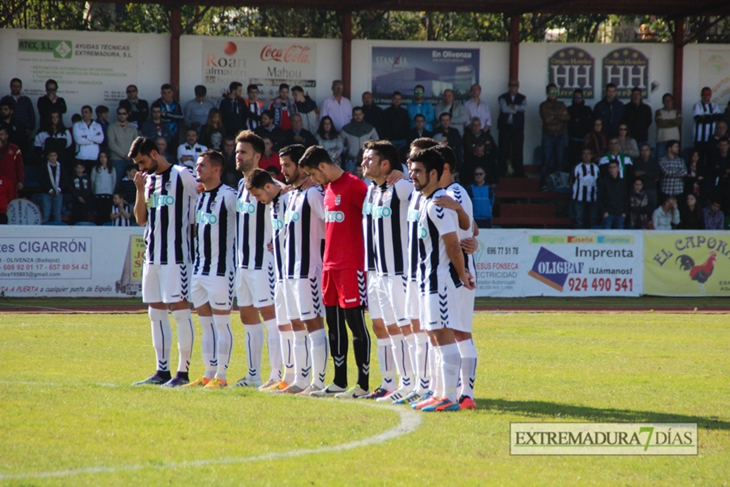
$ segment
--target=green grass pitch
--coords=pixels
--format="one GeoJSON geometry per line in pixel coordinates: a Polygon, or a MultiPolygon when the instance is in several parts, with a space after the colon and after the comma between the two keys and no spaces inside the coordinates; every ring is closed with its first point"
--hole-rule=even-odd
{"type": "MultiPolygon", "coordinates": [[[[427,414],[355,401],[304,398],[265,394],[252,390],[167,390],[129,385],[151,374],[155,362],[145,314],[2,314],[0,321],[0,419],[0,485],[277,485],[486,485],[727,486],[730,478],[730,332],[726,314],[601,313],[475,313],[474,334],[479,354],[476,411],[427,414]],[[695,422],[699,424],[699,455],[654,457],[566,456],[516,457],[509,454],[509,423],[529,421],[550,422],[695,422]]],[[[232,382],[245,374],[243,327],[234,315],[235,340],[229,378],[232,382]]],[[[196,339],[191,376],[201,374],[199,334],[196,339]]],[[[374,349],[370,384],[377,385],[380,379],[374,349]]],[[[354,361],[350,355],[351,382],[354,378],[354,361]]],[[[268,359],[264,357],[264,375],[268,373],[268,359]]]]}

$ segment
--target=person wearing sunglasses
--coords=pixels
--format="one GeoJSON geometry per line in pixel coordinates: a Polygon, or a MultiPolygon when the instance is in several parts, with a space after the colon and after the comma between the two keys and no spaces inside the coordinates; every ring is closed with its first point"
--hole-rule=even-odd
{"type": "Polygon", "coordinates": [[[553,82],[546,86],[547,100],[541,103],[539,107],[540,115],[543,123],[542,130],[542,158],[540,172],[540,185],[543,190],[547,190],[547,177],[549,171],[560,170],[563,165],[564,143],[564,134],[566,123],[571,119],[564,102],[556,100],[559,92],[557,87],[553,82]]]}
{"type": "Polygon", "coordinates": [[[141,130],[142,126],[148,119],[150,112],[148,101],[138,98],[138,89],[136,85],[129,85],[126,89],[127,98],[119,101],[119,108],[123,108],[127,110],[129,123],[131,124],[139,130],[141,130]]]}
{"type": "MultiPolygon", "coordinates": [[[[38,99],[37,106],[39,114],[39,118],[43,124],[48,120],[50,120],[50,115],[52,111],[58,112],[62,117],[67,111],[66,101],[61,97],[57,96],[58,85],[56,81],[52,79],[48,79],[45,84],[46,94],[38,99]]],[[[46,129],[43,126],[41,130],[46,129]]]]}
{"type": "Polygon", "coordinates": [[[424,97],[425,89],[423,85],[416,85],[414,89],[414,99],[407,107],[408,113],[411,121],[410,126],[411,129],[415,128],[415,119],[416,115],[420,114],[424,116],[426,122],[425,125],[425,130],[431,132],[433,128],[432,122],[435,117],[435,113],[433,105],[424,97]]]}

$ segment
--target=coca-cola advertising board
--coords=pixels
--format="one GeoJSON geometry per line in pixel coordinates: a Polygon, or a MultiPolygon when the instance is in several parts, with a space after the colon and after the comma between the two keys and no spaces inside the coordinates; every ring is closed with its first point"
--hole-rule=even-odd
{"type": "Polygon", "coordinates": [[[224,38],[203,40],[203,84],[207,87],[209,96],[216,101],[227,93],[231,82],[237,81],[243,84],[245,97],[246,85],[253,83],[259,85],[259,98],[263,101],[271,100],[278,96],[278,88],[281,83],[287,83],[291,86],[298,85],[303,87],[305,91],[313,92],[316,85],[316,42],[299,39],[275,39],[255,40],[243,38],[224,38]]]}

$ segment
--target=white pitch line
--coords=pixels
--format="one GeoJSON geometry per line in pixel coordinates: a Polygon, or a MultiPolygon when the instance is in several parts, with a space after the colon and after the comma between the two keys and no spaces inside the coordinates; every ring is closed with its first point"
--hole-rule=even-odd
{"type": "Polygon", "coordinates": [[[133,465],[113,467],[106,467],[102,466],[77,469],[17,474],[0,474],[0,480],[39,478],[48,478],[67,477],[91,474],[129,472],[150,468],[155,469],[176,469],[216,465],[224,465],[290,458],[316,454],[345,451],[378,444],[412,433],[420,426],[422,419],[421,415],[408,407],[383,406],[359,401],[357,403],[363,406],[390,410],[398,413],[400,417],[400,423],[395,427],[386,431],[370,437],[338,445],[305,449],[246,457],[214,459],[207,459],[185,462],[166,463],[158,465],[133,465]]]}

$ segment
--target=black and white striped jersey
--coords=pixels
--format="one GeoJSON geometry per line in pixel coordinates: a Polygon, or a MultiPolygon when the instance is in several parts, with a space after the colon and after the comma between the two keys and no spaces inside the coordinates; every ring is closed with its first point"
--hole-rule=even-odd
{"type": "MultiPolygon", "coordinates": [[[[125,218],[122,216],[112,220],[112,226],[119,227],[127,227],[131,226],[130,219],[125,218]]],[[[120,208],[116,204],[112,208],[112,214],[121,214],[120,208]]],[[[131,213],[129,205],[125,203],[124,206],[125,211],[131,215],[131,213]]]]}
{"type": "Polygon", "coordinates": [[[284,221],[286,228],[283,265],[285,272],[285,278],[294,279],[308,279],[322,274],[322,257],[324,249],[325,220],[324,199],[324,192],[318,185],[305,190],[296,189],[291,192],[284,221]]]}
{"type": "Polygon", "coordinates": [[[451,279],[457,288],[462,285],[455,268],[448,257],[445,244],[442,237],[450,233],[458,233],[458,214],[453,210],[439,207],[434,204],[432,200],[448,194],[442,189],[438,189],[423,201],[419,211],[418,231],[419,245],[419,283],[420,291],[422,295],[438,293],[440,288],[440,282],[447,279],[451,279]]]}
{"type": "MultiPolygon", "coordinates": [[[[458,223],[458,214],[457,217],[457,233],[460,241],[474,236],[473,204],[465,188],[456,182],[452,182],[448,187],[444,188],[447,194],[460,204],[465,212],[469,217],[470,226],[468,230],[462,230],[458,223]]],[[[464,252],[465,268],[475,277],[475,263],[473,258],[464,252]]]]}
{"type": "Polygon", "coordinates": [[[597,202],[597,182],[599,175],[599,167],[593,163],[586,164],[581,162],[575,167],[573,177],[574,175],[573,192],[572,199],[581,202],[597,202]]]}
{"type": "Polygon", "coordinates": [[[237,267],[244,269],[257,270],[265,269],[271,257],[267,247],[272,238],[270,207],[259,202],[245,187],[245,177],[239,180],[236,204],[236,229],[237,267]]]}
{"type": "Polygon", "coordinates": [[[280,193],[271,203],[270,213],[271,215],[273,238],[272,243],[277,276],[277,280],[281,281],[284,277],[283,269],[284,253],[284,248],[287,229],[285,223],[285,216],[290,197],[292,193],[280,193]]]}
{"type": "Polygon", "coordinates": [[[193,274],[203,276],[227,276],[235,273],[235,239],[236,221],[235,217],[236,203],[236,191],[222,183],[219,187],[210,191],[206,191],[198,195],[195,214],[196,236],[196,255],[193,268],[193,274]]]}
{"type": "Polygon", "coordinates": [[[363,216],[363,232],[365,248],[365,271],[375,271],[375,250],[373,245],[374,231],[372,213],[374,191],[377,186],[374,183],[369,184],[362,210],[363,216]]]}
{"type": "Polygon", "coordinates": [[[714,103],[704,103],[702,101],[695,103],[693,110],[693,117],[701,116],[705,117],[702,122],[695,121],[694,134],[694,141],[699,142],[707,142],[715,133],[717,120],[717,116],[722,113],[718,105],[714,103]]]}
{"type": "Polygon", "coordinates": [[[419,210],[424,198],[419,191],[413,191],[410,196],[407,217],[408,247],[407,252],[408,280],[414,282],[418,280],[419,247],[418,230],[419,210]]]}
{"type": "Polygon", "coordinates": [[[379,276],[401,276],[407,273],[407,248],[408,236],[407,219],[409,198],[415,188],[410,180],[401,179],[391,186],[387,185],[380,186],[374,191],[372,215],[375,232],[374,238],[376,269],[379,276]]]}
{"type": "Polygon", "coordinates": [[[150,174],[146,175],[145,192],[145,198],[148,215],[148,220],[145,232],[145,241],[146,245],[145,262],[151,265],[188,264],[192,262],[191,235],[191,229],[194,222],[194,213],[197,183],[194,177],[185,167],[174,165],[160,174],[150,174]]]}

